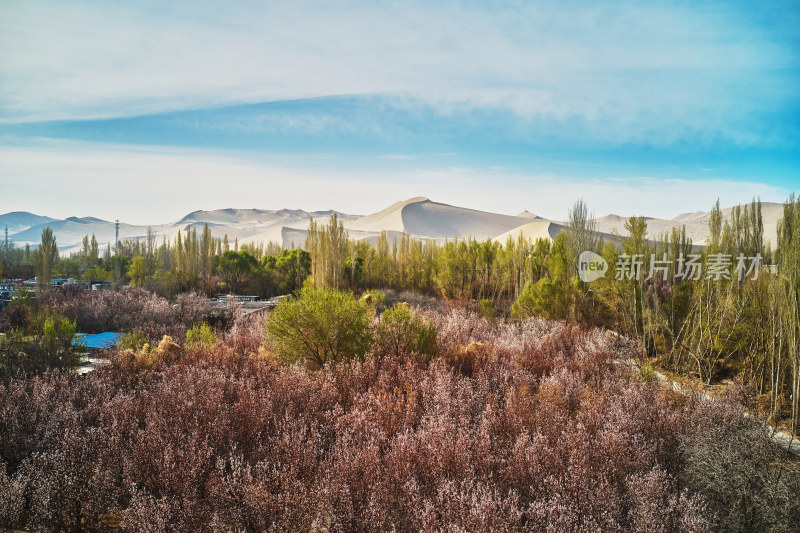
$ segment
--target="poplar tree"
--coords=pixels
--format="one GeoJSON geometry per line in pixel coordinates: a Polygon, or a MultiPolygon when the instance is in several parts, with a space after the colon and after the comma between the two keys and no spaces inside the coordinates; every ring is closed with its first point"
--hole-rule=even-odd
{"type": "Polygon", "coordinates": [[[53,268],[58,258],[58,251],[56,239],[51,228],[48,225],[42,232],[40,245],[36,255],[37,259],[36,262],[37,286],[40,290],[45,287],[49,286],[52,278],[53,268]]]}
{"type": "Polygon", "coordinates": [[[709,219],[709,226],[710,236],[708,244],[710,252],[717,252],[720,245],[720,241],[722,233],[722,215],[721,213],[719,199],[717,199],[715,204],[711,211],[709,219]]]}
{"type": "Polygon", "coordinates": [[[779,317],[778,329],[779,335],[779,351],[785,354],[791,369],[790,391],[791,403],[791,416],[792,434],[796,431],[798,419],[800,415],[800,271],[798,266],[800,262],[800,198],[793,194],[784,205],[783,219],[778,223],[778,247],[777,251],[778,265],[778,290],[776,296],[778,301],[779,317]]]}

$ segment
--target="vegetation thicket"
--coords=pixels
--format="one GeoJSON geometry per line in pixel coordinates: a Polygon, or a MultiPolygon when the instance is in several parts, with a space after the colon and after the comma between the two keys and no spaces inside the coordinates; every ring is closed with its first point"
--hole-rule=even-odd
{"type": "Polygon", "coordinates": [[[112,363],[84,376],[57,370],[4,380],[0,387],[0,524],[9,529],[83,531],[237,531],[384,530],[557,531],[793,531],[800,517],[795,501],[800,482],[797,462],[771,443],[757,418],[743,416],[741,402],[754,394],[745,385],[714,402],[667,393],[614,360],[638,354],[638,344],[601,330],[533,317],[505,323],[462,307],[396,305],[376,316],[347,291],[308,288],[280,306],[267,327],[252,316],[238,315],[228,327],[213,331],[201,322],[190,329],[182,346],[165,337],[155,346],[136,333],[111,355],[112,363]],[[280,350],[287,329],[320,343],[350,342],[348,350],[323,361],[315,359],[321,348],[292,336],[280,350]]]}
{"type": "Polygon", "coordinates": [[[403,237],[391,247],[384,234],[374,247],[350,240],[335,216],[324,226],[310,225],[308,252],[213,246],[210,233],[178,239],[175,247],[122,243],[144,253],[99,258],[89,238],[78,268],[102,270],[122,281],[136,260],[130,288],[93,292],[75,287],[22,295],[0,313],[0,523],[8,529],[92,531],[189,530],[314,530],[793,531],[800,525],[800,464],[786,449],[772,443],[757,414],[793,423],[797,417],[800,199],[787,201],[775,251],[763,244],[758,202],[736,210],[727,224],[714,206],[709,249],[695,252],[682,230],[650,240],[645,218],[631,218],[618,244],[596,238],[585,204],[572,209],[569,229],[552,242],[511,239],[505,245],[468,239],[437,245],[403,237]],[[613,266],[635,255],[666,257],[666,275],[615,278],[614,268],[591,285],[578,280],[576,251],[591,246],[613,266]],[[269,313],[244,315],[234,304],[213,322],[204,293],[211,288],[294,292],[269,313]],[[737,251],[776,267],[749,272],[742,280],[680,277],[680,258],[696,252],[704,264],[737,251]],[[74,331],[124,331],[122,346],[109,351],[110,364],[81,377],[69,371],[77,362],[74,331]],[[666,392],[657,385],[656,368],[692,375],[706,382],[732,379],[717,399],[666,392]],[[636,372],[618,362],[632,359],[642,363],[636,372]],[[155,259],[166,250],[177,267],[155,259]]]}

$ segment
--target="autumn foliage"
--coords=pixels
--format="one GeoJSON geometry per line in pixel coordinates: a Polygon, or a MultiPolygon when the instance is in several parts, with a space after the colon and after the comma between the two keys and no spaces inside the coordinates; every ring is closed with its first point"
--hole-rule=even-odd
{"type": "MultiPolygon", "coordinates": [[[[170,356],[153,365],[115,364],[84,376],[53,372],[0,386],[0,523],[10,528],[38,530],[125,531],[711,531],[732,520],[718,513],[730,504],[717,486],[710,493],[703,483],[720,475],[712,460],[718,436],[747,424],[729,405],[668,396],[614,361],[628,350],[613,335],[537,318],[504,326],[459,309],[444,313],[430,310],[422,323],[436,326],[435,358],[420,358],[399,341],[360,362],[330,364],[313,373],[300,364],[287,366],[271,355],[261,320],[240,319],[211,346],[200,343],[179,352],[168,343],[170,356]]],[[[728,446],[738,446],[740,463],[725,468],[749,468],[747,447],[769,448],[763,435],[752,431],[728,446]]],[[[798,475],[790,461],[781,463],[783,481],[773,486],[772,461],[763,462],[770,489],[790,490],[798,475]]],[[[765,494],[767,481],[756,480],[751,490],[765,494]]],[[[144,355],[127,353],[117,361],[136,360],[144,355]]],[[[779,520],[796,520],[789,508],[779,520]]]]}
{"type": "Polygon", "coordinates": [[[40,305],[64,316],[76,322],[78,331],[89,333],[97,333],[105,331],[129,332],[135,330],[140,331],[150,342],[158,342],[164,334],[182,340],[186,332],[192,325],[202,322],[208,312],[208,300],[197,293],[185,293],[177,296],[175,303],[171,304],[168,300],[144,289],[128,288],[118,291],[91,291],[76,287],[68,287],[62,290],[49,292],[42,295],[40,305]]]}

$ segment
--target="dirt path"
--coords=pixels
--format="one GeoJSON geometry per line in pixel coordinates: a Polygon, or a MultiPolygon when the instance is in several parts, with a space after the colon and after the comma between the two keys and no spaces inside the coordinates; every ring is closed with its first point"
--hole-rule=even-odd
{"type": "MultiPolygon", "coordinates": [[[[788,433],[778,430],[772,426],[757,419],[762,426],[772,442],[795,455],[800,456],[800,440],[793,437],[788,433]]],[[[713,397],[704,392],[684,387],[677,382],[669,379],[663,374],[654,370],[653,373],[658,383],[663,387],[684,395],[701,395],[705,398],[711,401],[716,401],[713,397]]],[[[622,361],[622,363],[632,368],[638,372],[640,368],[634,361],[622,361]]],[[[745,416],[752,417],[749,413],[745,413],[745,416]]]]}

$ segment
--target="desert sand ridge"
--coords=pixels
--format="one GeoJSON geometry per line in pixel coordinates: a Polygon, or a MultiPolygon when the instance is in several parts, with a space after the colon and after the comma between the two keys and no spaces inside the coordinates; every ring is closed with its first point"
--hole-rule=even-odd
{"type": "Polygon", "coordinates": [[[504,246],[510,237],[515,242],[521,234],[524,239],[530,239],[534,241],[541,238],[551,240],[555,239],[560,232],[565,228],[563,226],[544,219],[539,219],[515,228],[514,228],[493,238],[504,246]]]}
{"type": "MultiPolygon", "coordinates": [[[[671,232],[672,228],[679,229],[685,225],[687,235],[695,245],[705,245],[710,236],[708,225],[711,212],[697,211],[692,213],[683,213],[671,219],[647,218],[648,230],[647,236],[652,239],[658,238],[660,234],[671,232]]],[[[774,249],[777,239],[777,222],[783,215],[783,203],[761,202],[762,218],[764,229],[764,241],[770,243],[774,249]]],[[[609,215],[596,219],[598,231],[612,235],[625,235],[625,222],[630,218],[616,215],[609,215]]],[[[723,223],[731,220],[733,207],[721,209],[723,223]]]]}
{"type": "Polygon", "coordinates": [[[366,216],[344,225],[349,230],[372,232],[389,231],[403,232],[418,237],[439,240],[445,239],[474,237],[481,240],[493,237],[498,234],[520,226],[530,221],[529,217],[504,215],[454,206],[447,204],[435,202],[423,197],[417,197],[401,202],[397,202],[388,208],[371,215],[366,216]]]}
{"type": "MultiPolygon", "coordinates": [[[[257,209],[223,209],[193,212],[174,222],[151,226],[160,241],[164,237],[172,241],[180,230],[196,229],[199,233],[207,222],[215,237],[228,236],[229,242],[260,243],[276,242],[287,248],[304,246],[309,221],[313,218],[321,225],[327,224],[331,216],[337,215],[352,238],[374,243],[385,230],[390,242],[404,233],[415,238],[442,241],[471,237],[481,240],[492,238],[504,244],[509,236],[516,240],[520,234],[527,238],[553,239],[566,228],[566,223],[546,219],[525,211],[515,216],[476,210],[433,201],[424,197],[414,197],[391,205],[384,209],[366,216],[346,214],[331,210],[307,211],[296,209],[265,210],[257,209]]],[[[115,233],[114,222],[90,217],[74,217],[58,220],[22,212],[0,215],[0,222],[9,221],[9,238],[18,246],[35,245],[40,241],[42,229],[49,226],[54,230],[62,254],[77,251],[85,235],[95,235],[101,247],[113,241],[115,233]]],[[[705,244],[709,235],[708,226],[709,212],[698,211],[678,215],[672,219],[648,218],[648,238],[653,239],[685,224],[687,235],[696,246],[705,244]]],[[[763,202],[762,209],[765,242],[777,243],[777,221],[783,216],[783,204],[763,202]]],[[[605,241],[627,234],[624,227],[628,217],[612,214],[595,219],[605,241]]],[[[120,223],[120,239],[143,239],[147,234],[147,226],[120,223]]],[[[722,209],[723,220],[730,220],[732,208],[722,209]]]]}
{"type": "Polygon", "coordinates": [[[401,232],[405,231],[405,226],[403,218],[403,210],[409,205],[416,203],[430,202],[430,200],[424,197],[415,197],[404,201],[397,202],[382,210],[355,220],[346,225],[349,230],[373,232],[388,231],[396,231],[401,232]]]}
{"type": "MultiPolygon", "coordinates": [[[[567,228],[567,224],[552,222],[545,219],[538,219],[499,235],[493,238],[504,246],[510,237],[514,242],[521,236],[525,239],[529,239],[535,241],[539,239],[554,240],[563,231],[567,228]]],[[[605,243],[611,241],[620,242],[619,236],[611,233],[601,232],[600,235],[605,243]]]]}

